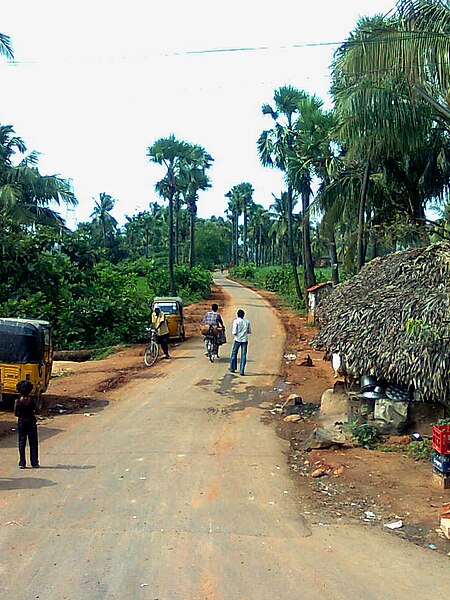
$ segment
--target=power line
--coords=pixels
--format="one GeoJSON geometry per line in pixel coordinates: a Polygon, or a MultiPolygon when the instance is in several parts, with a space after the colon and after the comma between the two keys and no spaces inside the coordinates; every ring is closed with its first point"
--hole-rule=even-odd
{"type": "MultiPolygon", "coordinates": [[[[241,53],[276,51],[308,48],[349,46],[380,44],[378,43],[387,44],[394,41],[399,42],[399,36],[402,40],[415,39],[434,39],[438,38],[450,40],[450,34],[442,33],[430,33],[402,32],[401,35],[397,35],[391,34],[373,39],[349,39],[342,41],[334,41],[314,42],[284,45],[267,45],[217,48],[208,48],[192,50],[156,53],[150,56],[121,56],[117,57],[111,56],[99,57],[94,60],[97,62],[114,62],[143,61],[165,58],[212,54],[241,53]]],[[[84,59],[64,59],[60,61],[20,61],[16,60],[5,62],[4,65],[11,66],[49,64],[84,63],[94,62],[91,56],[84,59]]]]}

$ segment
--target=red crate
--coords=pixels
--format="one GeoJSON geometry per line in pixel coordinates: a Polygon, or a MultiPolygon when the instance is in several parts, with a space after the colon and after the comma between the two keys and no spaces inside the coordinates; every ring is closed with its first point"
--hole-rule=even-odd
{"type": "Polygon", "coordinates": [[[441,454],[450,454],[450,425],[434,425],[432,432],[432,447],[436,450],[441,454]]]}

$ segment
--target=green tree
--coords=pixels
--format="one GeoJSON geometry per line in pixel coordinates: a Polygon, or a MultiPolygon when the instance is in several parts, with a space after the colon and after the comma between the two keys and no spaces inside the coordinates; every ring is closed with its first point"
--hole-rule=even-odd
{"type": "Polygon", "coordinates": [[[213,158],[208,154],[204,148],[198,145],[191,145],[189,156],[184,165],[181,174],[181,188],[187,207],[189,215],[189,265],[191,269],[195,266],[195,225],[196,221],[198,193],[207,189],[211,186],[210,180],[206,172],[212,166],[213,158]]]}
{"type": "Polygon", "coordinates": [[[273,128],[263,132],[258,140],[258,150],[261,162],[265,166],[280,169],[285,175],[287,190],[286,200],[287,204],[288,252],[298,299],[302,298],[302,294],[298,274],[296,256],[294,246],[294,229],[293,210],[294,196],[296,191],[290,169],[290,163],[295,156],[294,147],[296,133],[294,125],[298,114],[299,102],[305,97],[304,93],[290,86],[286,86],[274,91],[274,109],[268,104],[263,105],[262,112],[271,116],[275,123],[273,128]]]}
{"type": "Polygon", "coordinates": [[[176,296],[176,291],[174,274],[174,199],[177,192],[177,184],[176,179],[181,167],[183,161],[187,158],[189,149],[187,143],[176,139],[173,134],[166,138],[161,138],[154,142],[154,144],[148,148],[147,155],[150,161],[164,166],[166,169],[165,177],[156,184],[156,189],[163,197],[167,199],[169,207],[169,220],[168,224],[169,230],[169,281],[171,294],[176,296]]]}
{"type": "Polygon", "coordinates": [[[241,204],[239,199],[234,193],[232,188],[225,195],[225,197],[229,198],[227,211],[232,223],[232,261],[235,266],[239,263],[239,219],[241,212],[241,204]]]}
{"type": "Polygon", "coordinates": [[[109,212],[114,208],[115,202],[114,198],[105,192],[101,192],[98,199],[95,203],[94,209],[91,215],[94,227],[100,231],[103,247],[107,248],[108,244],[115,233],[117,228],[117,220],[109,212]]]}
{"type": "MultiPolygon", "coordinates": [[[[248,215],[252,205],[253,188],[251,184],[247,182],[244,182],[233,186],[226,196],[230,198],[230,209],[235,218],[235,234],[238,239],[238,223],[239,215],[243,214],[243,232],[242,236],[243,258],[243,263],[246,264],[248,259],[248,215]]],[[[238,244],[238,240],[236,238],[236,248],[238,244]]]]}
{"type": "Polygon", "coordinates": [[[11,60],[13,60],[14,56],[11,38],[5,34],[0,33],[0,55],[4,56],[11,60]]]}
{"type": "Polygon", "coordinates": [[[65,226],[63,220],[60,216],[50,205],[63,203],[76,205],[77,201],[67,181],[54,175],[42,175],[38,168],[38,153],[33,151],[26,155],[26,145],[19,137],[15,136],[13,128],[8,125],[0,125],[0,217],[3,227],[18,226],[34,226],[38,224],[50,225],[60,229],[65,226]]]}

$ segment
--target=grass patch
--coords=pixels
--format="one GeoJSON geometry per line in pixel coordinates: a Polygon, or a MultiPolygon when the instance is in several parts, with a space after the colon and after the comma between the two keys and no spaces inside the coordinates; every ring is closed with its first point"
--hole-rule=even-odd
{"type": "Polygon", "coordinates": [[[129,346],[121,345],[119,346],[112,346],[95,350],[91,358],[92,361],[102,360],[113,354],[114,354],[129,346]]]}
{"type": "Polygon", "coordinates": [[[56,373],[51,375],[51,379],[58,379],[66,377],[73,374],[75,372],[74,371],[67,369],[61,369],[56,373]]]}

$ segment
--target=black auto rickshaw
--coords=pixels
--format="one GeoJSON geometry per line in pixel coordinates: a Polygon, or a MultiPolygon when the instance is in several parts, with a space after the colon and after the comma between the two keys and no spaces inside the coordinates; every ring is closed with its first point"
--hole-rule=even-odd
{"type": "Polygon", "coordinates": [[[38,404],[40,404],[42,395],[47,389],[50,379],[53,361],[52,327],[48,321],[6,318],[0,318],[0,382],[2,395],[17,395],[16,386],[19,381],[28,380],[34,385],[31,395],[37,398],[38,404]]]}
{"type": "Polygon", "coordinates": [[[166,317],[169,331],[169,338],[174,339],[185,340],[185,331],[183,311],[183,302],[181,297],[154,297],[151,308],[153,312],[155,307],[159,307],[166,317]]]}

